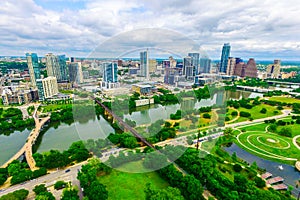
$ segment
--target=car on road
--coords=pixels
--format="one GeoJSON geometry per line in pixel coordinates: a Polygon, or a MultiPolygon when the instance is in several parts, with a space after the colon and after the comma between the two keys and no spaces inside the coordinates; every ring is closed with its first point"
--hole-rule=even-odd
{"type": "Polygon", "coordinates": [[[68,169],[64,172],[66,173],[71,171],[72,170],[68,169]]]}

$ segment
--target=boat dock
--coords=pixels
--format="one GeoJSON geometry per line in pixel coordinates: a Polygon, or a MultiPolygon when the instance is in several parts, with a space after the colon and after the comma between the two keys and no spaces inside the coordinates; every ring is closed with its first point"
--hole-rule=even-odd
{"type": "Polygon", "coordinates": [[[288,186],[282,183],[284,180],[283,178],[279,176],[272,178],[271,178],[273,175],[271,173],[267,172],[263,174],[262,173],[261,178],[266,181],[267,187],[271,187],[275,190],[287,190],[288,188],[288,186]]]}
{"type": "Polygon", "coordinates": [[[267,180],[266,179],[266,183],[271,185],[277,183],[282,182],[284,179],[282,177],[276,176],[278,177],[271,178],[267,180]]]}

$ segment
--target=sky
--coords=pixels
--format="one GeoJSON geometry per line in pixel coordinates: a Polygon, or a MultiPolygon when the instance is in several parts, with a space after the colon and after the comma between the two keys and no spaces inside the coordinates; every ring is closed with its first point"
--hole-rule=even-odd
{"type": "Polygon", "coordinates": [[[258,60],[271,60],[275,59],[290,60],[300,60],[300,0],[264,0],[249,0],[245,1],[227,0],[132,0],[0,0],[0,55],[8,56],[10,55],[21,56],[28,52],[36,52],[40,57],[49,52],[57,54],[64,54],[77,57],[108,56],[120,57],[137,56],[141,50],[149,48],[152,56],[167,57],[169,54],[183,56],[189,51],[198,52],[213,59],[219,59],[223,43],[231,43],[231,56],[247,59],[252,57],[258,60]]]}

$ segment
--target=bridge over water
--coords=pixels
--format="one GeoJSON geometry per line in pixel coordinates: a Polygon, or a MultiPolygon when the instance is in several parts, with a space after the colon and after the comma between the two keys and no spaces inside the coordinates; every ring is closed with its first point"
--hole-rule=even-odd
{"type": "Polygon", "coordinates": [[[50,116],[43,118],[39,119],[37,115],[37,110],[39,106],[39,104],[37,105],[35,105],[35,110],[33,114],[33,117],[35,121],[35,127],[31,132],[26,141],[26,142],[22,148],[12,157],[4,164],[0,167],[5,168],[11,163],[11,162],[18,159],[23,155],[25,155],[26,160],[31,170],[33,170],[37,169],[35,161],[32,155],[32,147],[34,144],[39,135],[40,131],[43,126],[50,118],[50,116]]]}

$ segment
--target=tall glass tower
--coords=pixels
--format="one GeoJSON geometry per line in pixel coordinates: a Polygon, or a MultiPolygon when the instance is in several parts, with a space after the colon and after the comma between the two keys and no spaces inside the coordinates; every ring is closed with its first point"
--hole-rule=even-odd
{"type": "Polygon", "coordinates": [[[148,50],[146,51],[140,52],[140,70],[141,76],[146,77],[144,78],[149,79],[149,63],[148,54],[148,50]]]}
{"type": "Polygon", "coordinates": [[[58,82],[64,82],[68,80],[68,76],[66,64],[66,60],[65,55],[59,55],[57,56],[51,53],[47,54],[46,55],[46,62],[47,72],[48,76],[51,76],[56,77],[58,82]]]}
{"type": "Polygon", "coordinates": [[[229,43],[225,43],[222,49],[221,61],[219,69],[219,72],[224,73],[226,73],[227,69],[228,61],[229,56],[230,58],[230,48],[231,48],[229,43]]]}
{"type": "Polygon", "coordinates": [[[36,79],[40,79],[41,77],[40,70],[39,66],[38,57],[36,53],[26,53],[27,63],[30,75],[32,85],[34,86],[32,87],[36,87],[36,79]]]}
{"type": "Polygon", "coordinates": [[[117,70],[118,72],[117,63],[103,63],[104,67],[103,76],[103,81],[109,83],[114,83],[118,82],[117,75],[118,77],[117,70]]]}
{"type": "Polygon", "coordinates": [[[199,73],[199,60],[200,54],[198,53],[188,53],[188,56],[192,58],[192,62],[191,63],[193,67],[193,76],[198,75],[199,73]]]}

